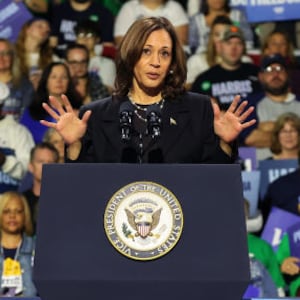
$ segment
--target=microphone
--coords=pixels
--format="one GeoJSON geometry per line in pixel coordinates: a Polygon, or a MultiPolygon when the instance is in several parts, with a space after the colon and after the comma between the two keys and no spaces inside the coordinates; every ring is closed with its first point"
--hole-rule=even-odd
{"type": "Polygon", "coordinates": [[[131,139],[132,131],[132,126],[133,108],[132,104],[128,101],[126,101],[121,103],[119,111],[119,121],[121,133],[121,139],[123,142],[127,142],[131,139]]]}
{"type": "Polygon", "coordinates": [[[160,137],[161,135],[162,125],[162,121],[160,107],[157,105],[152,105],[147,108],[146,116],[147,120],[147,132],[151,137],[152,139],[156,139],[160,137]]]}

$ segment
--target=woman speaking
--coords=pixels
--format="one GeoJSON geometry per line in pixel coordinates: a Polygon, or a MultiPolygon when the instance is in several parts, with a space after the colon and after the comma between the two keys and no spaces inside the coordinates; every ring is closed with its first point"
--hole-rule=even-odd
{"type": "Polygon", "coordinates": [[[117,69],[114,94],[108,98],[99,100],[82,107],[78,116],[73,110],[67,97],[63,95],[60,101],[54,97],[49,97],[49,104],[43,103],[44,108],[57,122],[41,120],[42,124],[56,129],[63,138],[67,146],[67,161],[110,163],[128,162],[145,163],[231,163],[233,158],[232,144],[242,130],[254,124],[255,120],[244,122],[252,111],[253,107],[246,109],[247,101],[240,102],[240,97],[236,96],[229,108],[226,112],[221,112],[217,104],[213,103],[207,96],[185,92],[184,86],[186,75],[186,66],[185,55],[176,35],[174,28],[166,18],[160,17],[148,17],[137,20],[130,28],[122,40],[116,59],[117,69]]]}

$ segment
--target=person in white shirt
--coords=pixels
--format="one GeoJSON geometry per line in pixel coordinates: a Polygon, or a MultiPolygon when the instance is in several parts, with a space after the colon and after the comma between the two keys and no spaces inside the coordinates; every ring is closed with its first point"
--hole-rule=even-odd
{"type": "MultiPolygon", "coordinates": [[[[189,22],[187,14],[181,5],[177,2],[173,0],[162,0],[158,1],[146,0],[131,0],[124,3],[119,12],[117,16],[115,21],[114,34],[115,41],[117,45],[119,45],[123,37],[129,28],[136,20],[140,18],[149,16],[158,17],[162,16],[167,18],[172,24],[174,26],[179,39],[182,45],[188,45],[188,26],[189,22]]],[[[185,50],[188,51],[188,48],[185,47],[185,50]]]]}
{"type": "Polygon", "coordinates": [[[2,107],[5,101],[9,94],[8,86],[0,82],[0,161],[1,173],[7,175],[13,179],[20,180],[24,175],[27,169],[31,150],[34,145],[34,142],[31,133],[27,129],[27,128],[15,121],[14,117],[11,115],[2,115],[2,107]]]}

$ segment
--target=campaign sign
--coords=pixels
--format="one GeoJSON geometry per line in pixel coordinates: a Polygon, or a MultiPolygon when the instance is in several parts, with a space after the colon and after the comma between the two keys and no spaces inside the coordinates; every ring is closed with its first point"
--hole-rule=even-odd
{"type": "Polygon", "coordinates": [[[32,18],[32,15],[23,3],[22,1],[18,2],[10,0],[0,0],[0,37],[10,40],[11,42],[15,42],[17,38],[19,32],[24,23],[28,20],[32,18]]]}
{"type": "Polygon", "coordinates": [[[253,285],[251,284],[249,284],[249,285],[243,296],[244,299],[252,299],[254,297],[258,297],[259,295],[259,289],[253,285]]]}
{"type": "Polygon", "coordinates": [[[256,217],[258,200],[259,196],[259,192],[260,172],[258,171],[253,171],[249,172],[245,171],[242,171],[243,192],[243,194],[244,198],[248,200],[249,206],[249,217],[252,218],[256,217]]]}
{"type": "Polygon", "coordinates": [[[240,159],[242,160],[244,167],[245,171],[250,171],[255,170],[257,169],[257,165],[256,148],[254,147],[239,147],[238,151],[240,159]]]}
{"type": "Polygon", "coordinates": [[[300,222],[297,223],[291,226],[287,229],[287,233],[289,238],[289,243],[291,256],[300,258],[300,222]]]}
{"type": "Polygon", "coordinates": [[[294,20],[299,19],[300,3],[298,0],[231,0],[231,6],[237,8],[241,8],[246,12],[248,22],[254,23],[258,22],[277,21],[294,20]]]}
{"type": "Polygon", "coordinates": [[[298,161],[295,159],[283,159],[281,160],[263,160],[259,162],[259,169],[261,173],[260,180],[260,199],[264,199],[269,184],[280,177],[288,174],[294,171],[298,166],[298,161]]]}
{"type": "Polygon", "coordinates": [[[296,215],[276,207],[273,207],[270,213],[268,218],[261,236],[261,238],[268,242],[273,248],[274,251],[277,251],[277,249],[281,241],[283,234],[287,232],[288,228],[300,222],[300,217],[296,215]]]}

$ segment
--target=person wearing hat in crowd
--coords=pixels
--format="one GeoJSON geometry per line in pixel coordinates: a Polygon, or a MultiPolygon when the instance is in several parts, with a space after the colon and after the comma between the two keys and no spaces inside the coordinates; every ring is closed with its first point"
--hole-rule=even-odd
{"type": "Polygon", "coordinates": [[[259,79],[264,90],[264,94],[257,102],[257,98],[249,99],[249,105],[255,105],[256,107],[251,117],[256,119],[257,123],[246,130],[240,136],[245,145],[257,148],[257,158],[260,160],[271,156],[272,154],[270,150],[272,133],[275,121],[281,114],[285,113],[292,112],[300,116],[300,103],[295,94],[290,92],[290,85],[286,62],[283,56],[279,54],[275,54],[273,55],[267,56],[262,60],[261,67],[259,74],[259,79]]]}
{"type": "Polygon", "coordinates": [[[228,25],[224,32],[222,37],[217,45],[220,59],[220,62],[198,76],[192,85],[191,91],[209,95],[219,102],[222,109],[226,109],[230,104],[237,93],[244,99],[247,99],[249,95],[261,91],[261,87],[258,78],[259,67],[251,63],[246,63],[242,62],[242,57],[245,53],[245,40],[242,32],[239,27],[232,25],[228,25]]]}

